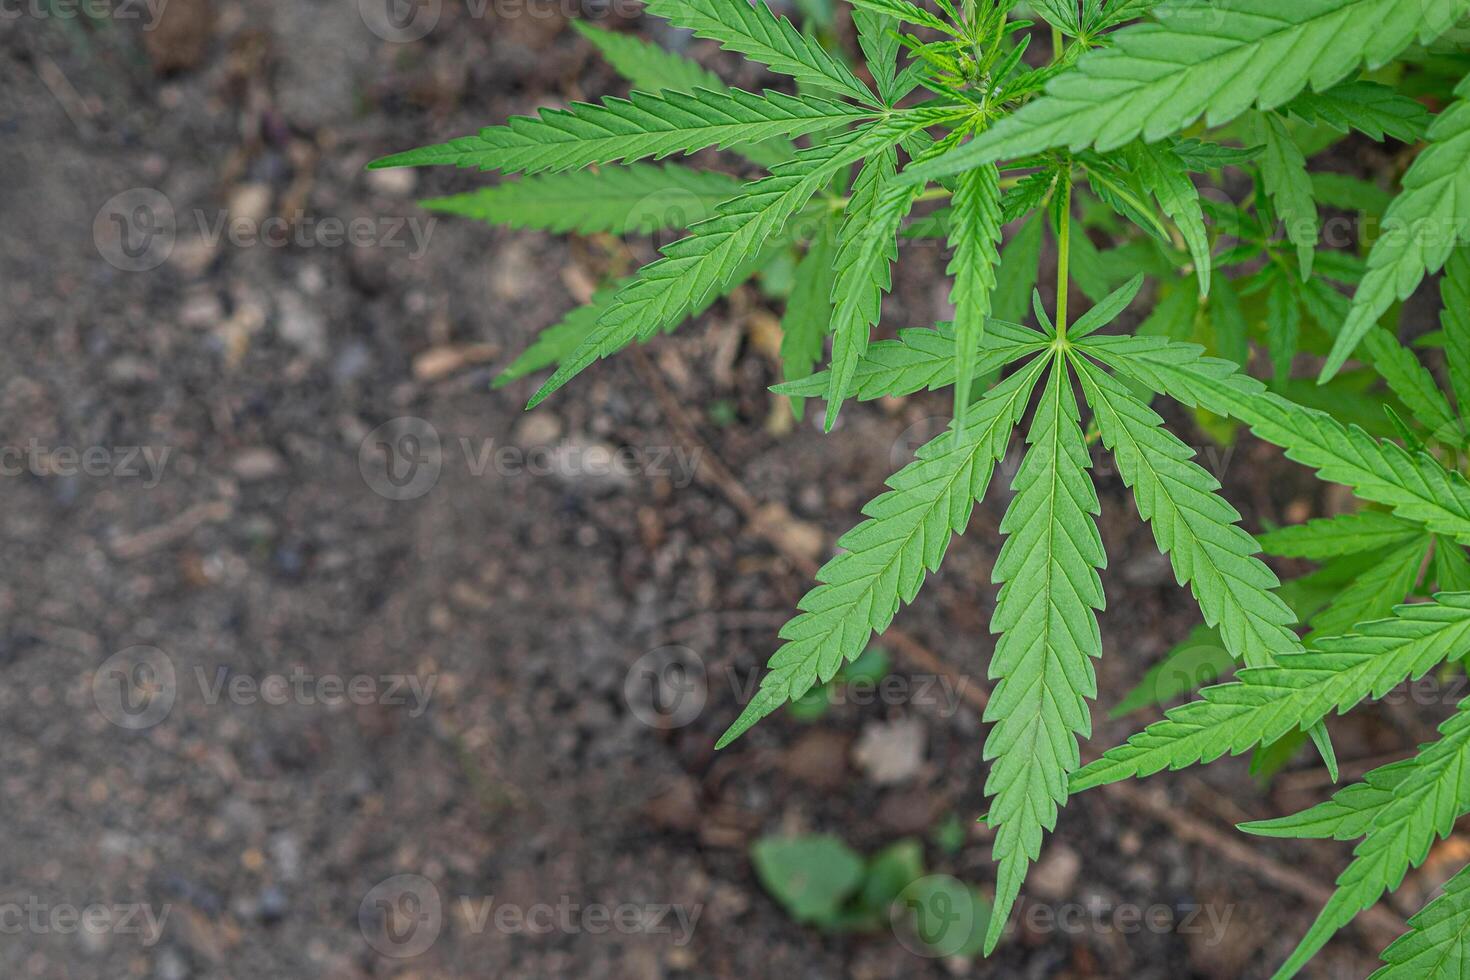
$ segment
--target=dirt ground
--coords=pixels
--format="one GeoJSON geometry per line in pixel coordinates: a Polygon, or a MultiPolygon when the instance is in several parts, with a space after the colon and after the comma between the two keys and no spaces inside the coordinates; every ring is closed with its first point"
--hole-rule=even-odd
{"type": "MultiPolygon", "coordinates": [[[[149,4],[115,0],[80,18],[75,4],[27,0],[0,13],[0,443],[12,451],[0,489],[0,809],[0,976],[50,978],[1212,977],[1264,977],[1295,943],[1348,854],[1346,845],[1287,846],[1234,834],[1231,823],[1314,803],[1326,785],[1307,756],[1267,790],[1237,760],[1147,783],[1152,811],[1094,792],[1068,805],[1025,894],[1047,913],[1022,922],[989,961],[916,956],[890,931],[830,934],[794,922],[757,881],[747,848],[763,834],[831,832],[865,855],[905,836],[925,841],[926,867],[988,891],[995,877],[982,828],[985,728],[973,703],[918,696],[936,677],[895,652],[903,696],[837,706],[815,723],[776,715],[727,752],[711,748],[810,580],[792,555],[823,555],[947,404],[944,393],[846,408],[838,431],[824,438],[810,418],[786,430],[772,397],[771,325],[781,306],[749,288],[646,352],[600,364],[534,414],[521,413],[530,382],[491,391],[493,373],[630,256],[619,244],[430,219],[413,201],[494,179],[466,172],[363,172],[367,160],[565,101],[625,91],[550,5],[429,2],[433,29],[412,42],[384,37],[377,4],[350,0],[169,0],[156,22],[149,4]],[[639,678],[673,646],[704,666],[706,701],[673,730],[652,725],[639,678]],[[1164,927],[1142,927],[1132,913],[1158,906],[1164,927]],[[956,819],[962,838],[941,848],[936,831],[956,819]],[[395,451],[427,468],[387,470],[395,451]],[[1210,833],[1258,859],[1242,863],[1210,833]]],[[[1094,745],[1112,745],[1150,716],[1109,721],[1106,711],[1196,620],[1114,474],[1097,475],[1110,560],[1094,745]]],[[[983,692],[1004,486],[1001,480],[899,627],[983,692]]],[[[1228,492],[1255,524],[1318,513],[1333,503],[1277,452],[1248,440],[1216,461],[1228,492]]],[[[884,329],[945,316],[944,254],[907,249],[884,329]]],[[[1433,723],[1387,710],[1334,728],[1345,761],[1406,751],[1433,723]]],[[[596,12],[604,22],[679,46],[747,88],[773,82],[754,67],[648,20],[596,12]]],[[[1361,926],[1345,931],[1313,968],[1317,976],[1366,976],[1386,935],[1361,926]]],[[[1432,856],[1390,910],[1400,917],[1445,877],[1432,856]]]]}

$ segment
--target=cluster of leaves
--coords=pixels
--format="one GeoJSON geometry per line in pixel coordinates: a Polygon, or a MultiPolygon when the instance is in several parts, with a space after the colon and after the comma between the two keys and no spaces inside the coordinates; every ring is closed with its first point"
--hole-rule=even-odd
{"type": "MultiPolygon", "coordinates": [[[[851,0],[865,73],[832,44],[745,0],[650,0],[647,10],[795,81],[798,95],[735,90],[693,62],[628,35],[577,27],[634,86],[629,98],[576,104],[377,161],[376,167],[450,165],[523,176],[488,189],[427,202],[434,209],[524,228],[619,234],[687,230],[653,261],[543,332],[501,381],[553,369],[529,404],[538,404],[597,360],[677,327],[750,278],[787,281],[780,395],[824,399],[829,430],[845,402],[952,387],[955,422],[886,483],[785,627],[758,692],[719,743],[725,746],[774,710],[828,683],[890,625],[965,526],[1020,429],[1027,444],[1001,528],[985,754],[998,884],[983,950],[992,950],[1061,805],[1081,789],[1252,750],[1268,769],[1309,736],[1337,778],[1324,719],[1470,652],[1470,485],[1464,474],[1470,370],[1470,55],[1458,30],[1470,0],[1032,0],[1030,21],[1012,0],[935,0],[937,11],[908,0],[851,0]],[[1203,674],[1238,673],[1085,767],[1078,740],[1090,736],[1106,555],[1094,520],[1100,508],[1090,474],[1096,442],[1108,452],[1176,578],[1198,601],[1203,625],[1121,707],[1171,699],[1193,686],[1165,681],[1179,658],[1209,647],[1203,674]],[[1252,537],[1214,479],[1150,405],[1160,395],[1184,406],[1222,438],[1241,425],[1363,501],[1360,511],[1252,537]],[[902,238],[940,238],[950,249],[954,321],[871,341],[902,238]],[[1362,178],[1309,169],[1308,159],[1347,137],[1383,142],[1401,165],[1396,194],[1362,178]],[[1402,301],[1443,269],[1444,328],[1406,348],[1397,335],[1402,301]],[[764,172],[750,181],[653,161],[725,148],[764,172]],[[1056,240],[1058,287],[1049,309],[1036,289],[1043,238],[1056,240]],[[1321,569],[1282,585],[1259,552],[1320,562],[1321,569]],[[1155,305],[1131,335],[1113,329],[1148,280],[1155,305]],[[1334,212],[1355,215],[1357,234],[1333,243],[1334,212]],[[1073,285],[1093,303],[1074,321],[1068,310],[1073,285]],[[1311,357],[1320,367],[1316,385],[1293,372],[1311,357]],[[1268,380],[1246,373],[1259,348],[1268,380]],[[1426,365],[1444,363],[1447,389],[1426,365]]],[[[1338,891],[1280,975],[1291,975],[1341,926],[1396,884],[1470,805],[1470,703],[1415,757],[1374,772],[1303,815],[1244,828],[1276,836],[1362,838],[1338,891]]],[[[1385,953],[1382,976],[1453,975],[1470,952],[1470,871],[1464,871],[1385,953]]]]}

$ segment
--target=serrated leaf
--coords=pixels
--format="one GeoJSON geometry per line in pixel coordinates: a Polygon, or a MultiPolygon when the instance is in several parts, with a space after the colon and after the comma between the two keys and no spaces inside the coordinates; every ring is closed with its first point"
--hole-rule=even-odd
{"type": "Polygon", "coordinates": [[[1153,8],[1159,4],[1160,0],[1110,0],[1100,18],[1095,24],[1089,25],[1092,31],[1106,30],[1124,23],[1144,16],[1153,8]]]}
{"type": "Polygon", "coordinates": [[[1429,146],[1418,156],[1402,180],[1403,189],[1384,217],[1382,234],[1369,252],[1368,271],[1354,296],[1352,311],[1337,336],[1319,380],[1327,381],[1341,368],[1363,337],[1395,301],[1406,299],[1427,275],[1439,271],[1456,247],[1470,238],[1470,77],[1455,90],[1460,98],[1436,118],[1428,133],[1429,146]]]}
{"type": "Polygon", "coordinates": [[[672,52],[632,34],[611,31],[584,20],[571,20],[571,26],[596,47],[605,60],[637,90],[657,93],[666,90],[692,94],[697,88],[719,93],[726,86],[718,76],[687,57],[672,52]]]}
{"type": "Polygon", "coordinates": [[[680,27],[693,31],[696,36],[718,41],[723,49],[738,52],[768,67],[774,72],[795,78],[802,84],[832,91],[860,101],[872,102],[872,93],[841,60],[825,50],[815,40],[804,35],[787,19],[776,15],[762,2],[741,0],[648,0],[647,11],[680,27]]]}
{"type": "Polygon", "coordinates": [[[1078,7],[1076,0],[1031,0],[1030,6],[1045,21],[1070,36],[1077,37],[1081,32],[1078,7]]]}
{"type": "Polygon", "coordinates": [[[947,271],[955,278],[950,299],[955,308],[955,363],[954,418],[963,418],[969,405],[971,384],[976,375],[976,366],[996,283],[996,269],[1000,262],[1001,221],[999,173],[993,166],[984,166],[960,175],[956,181],[949,243],[954,255],[947,271]]]}
{"type": "Polygon", "coordinates": [[[862,13],[877,15],[890,24],[887,29],[891,30],[900,21],[926,27],[953,36],[958,36],[955,28],[934,14],[907,0],[850,0],[852,6],[862,13]]]}
{"type": "Polygon", "coordinates": [[[1395,940],[1382,953],[1383,966],[1370,976],[1368,980],[1458,980],[1470,973],[1470,869],[1462,869],[1443,886],[1443,893],[1407,921],[1411,931],[1395,940]]]}
{"type": "Polygon", "coordinates": [[[1363,347],[1391,389],[1435,438],[1453,440],[1460,427],[1449,404],[1431,373],[1411,351],[1385,330],[1375,326],[1366,331],[1363,347]]]}
{"type": "Polygon", "coordinates": [[[1136,297],[1141,289],[1144,279],[1143,274],[1137,274],[1121,287],[1101,299],[1074,322],[1068,329],[1068,337],[1074,341],[1093,333],[1111,323],[1126,310],[1136,297]]]}
{"type": "MultiPolygon", "coordinates": [[[[699,88],[728,95],[730,90],[719,77],[692,60],[631,34],[607,30],[580,19],[573,19],[570,25],[596,47],[604,59],[637,90],[656,93],[669,90],[692,94],[699,88]]],[[[731,145],[731,149],[758,165],[768,168],[790,159],[794,149],[784,139],[760,143],[731,145]]]]}
{"type": "MultiPolygon", "coordinates": [[[[1097,196],[1120,216],[1163,242],[1169,242],[1168,229],[1153,210],[1146,197],[1133,186],[1133,176],[1104,158],[1089,154],[1084,164],[1089,186],[1097,196]]],[[[1053,203],[1065,201],[1065,196],[1053,196],[1053,203]]]]}
{"type": "Polygon", "coordinates": [[[1347,555],[1363,553],[1401,545],[1423,534],[1423,527],[1381,511],[1364,510],[1359,512],[1318,519],[1258,535],[1256,540],[1269,555],[1322,561],[1347,555]]]}
{"type": "Polygon", "coordinates": [[[874,112],[811,96],[797,98],[776,92],[756,95],[729,88],[723,93],[701,90],[688,94],[666,91],[657,96],[634,91],[628,99],[608,98],[600,105],[576,102],[568,109],[544,109],[538,117],[513,117],[505,125],[485,128],[477,134],[373,160],[368,169],[429,166],[452,166],[509,173],[577,170],[594,164],[631,163],[644,158],[660,159],[675,154],[808,134],[871,118],[874,112]]]}
{"type": "Polygon", "coordinates": [[[1327,607],[1310,621],[1311,631],[1305,641],[1310,647],[1325,637],[1343,635],[1353,630],[1358,624],[1382,619],[1390,615],[1394,607],[1405,600],[1414,588],[1425,565],[1431,538],[1421,533],[1417,538],[1394,548],[1334,597],[1327,607]]]}
{"type": "MultiPolygon", "coordinates": [[[[1163,427],[1162,419],[1121,384],[1079,356],[1073,359],[1105,444],[1113,451],[1120,475],[1131,489],[1140,515],[1150,526],[1160,551],[1169,556],[1177,581],[1191,589],[1207,626],[1217,627],[1226,650],[1250,667],[1267,665],[1276,657],[1303,649],[1293,628],[1295,614],[1273,590],[1281,584],[1272,571],[1255,556],[1259,546],[1237,523],[1241,515],[1217,493],[1221,484],[1193,461],[1194,452],[1163,427]]],[[[1319,724],[1310,731],[1331,771],[1337,766],[1326,732],[1319,724]]]]}
{"type": "Polygon", "coordinates": [[[1367,697],[1380,698],[1405,680],[1414,681],[1447,659],[1462,657],[1470,640],[1470,592],[1437,595],[1435,602],[1399,606],[1393,619],[1362,625],[1358,634],[1323,640],[1319,650],[1281,656],[1273,666],[1248,668],[1239,672],[1235,682],[1205,689],[1201,698],[1166,713],[1166,720],[1155,723],[1074,774],[1069,785],[1073,793],[1124,779],[1145,776],[1237,754],[1320,721],[1332,711],[1343,713],[1367,697]]]}
{"type": "Polygon", "coordinates": [[[1303,281],[1310,279],[1317,244],[1320,234],[1320,219],[1312,193],[1312,184],[1307,171],[1306,160],[1281,118],[1273,113],[1258,113],[1256,117],[1258,138],[1265,147],[1260,159],[1262,177],[1275,209],[1285,226],[1288,239],[1296,246],[1303,281]]]}
{"type": "Polygon", "coordinates": [[[1431,115],[1421,103],[1395,91],[1392,87],[1365,80],[1354,80],[1320,92],[1305,92],[1285,104],[1280,110],[1310,124],[1324,124],[1342,132],[1355,129],[1381,142],[1386,135],[1405,143],[1412,143],[1422,138],[1431,123],[1431,115]]]}
{"type": "Polygon", "coordinates": [[[558,322],[540,331],[534,342],[497,376],[493,384],[498,388],[543,369],[554,365],[572,354],[595,328],[598,319],[611,303],[616,292],[631,280],[624,279],[597,291],[589,302],[572,310],[558,322]]]}
{"type": "Polygon", "coordinates": [[[1393,788],[1414,770],[1414,759],[1406,759],[1368,771],[1361,782],[1348,785],[1337,791],[1330,800],[1295,814],[1270,820],[1254,821],[1240,824],[1239,829],[1258,836],[1282,838],[1351,840],[1363,837],[1386,806],[1393,800],[1393,788]]]}
{"type": "Polygon", "coordinates": [[[1129,145],[1127,155],[1130,167],[1143,186],[1155,196],[1164,212],[1175,222],[1190,251],[1194,264],[1201,296],[1209,296],[1212,267],[1212,259],[1198,190],[1188,175],[1187,167],[1172,146],[1163,143],[1151,144],[1136,142],[1129,145]]]}
{"type": "MultiPolygon", "coordinates": [[[[937,390],[954,384],[956,363],[954,355],[955,335],[953,324],[945,322],[933,328],[912,328],[900,330],[897,339],[870,344],[860,360],[852,382],[844,397],[867,401],[889,396],[899,397],[923,390],[937,390]]],[[[1048,346],[1049,338],[1032,328],[991,318],[977,350],[975,377],[982,377],[1028,354],[1038,352],[1048,346]]],[[[780,384],[771,388],[775,393],[793,396],[824,396],[828,389],[830,372],[823,371],[802,380],[780,384]]]]}
{"type": "Polygon", "coordinates": [[[1004,456],[1012,430],[1022,415],[1046,359],[1038,358],[991,390],[971,408],[959,439],[947,431],[919,449],[916,460],[888,479],[889,490],[863,508],[867,519],[837,542],[843,550],[817,573],[818,585],[799,602],[801,612],[780,630],[785,643],[773,654],[757,694],[717,743],[717,749],[728,745],[770,712],[811,689],[816,683],[829,681],[844,662],[854,660],[867,646],[873,634],[885,631],[902,603],[912,602],[926,574],[938,568],[953,535],[966,528],[974,503],[984,496],[997,461],[1004,456]]]}
{"type": "Polygon", "coordinates": [[[866,9],[854,9],[852,14],[854,23],[858,30],[858,40],[882,101],[887,105],[892,105],[897,99],[898,54],[901,44],[895,30],[898,22],[892,17],[866,9]]]}
{"type": "Polygon", "coordinates": [[[792,162],[775,167],[770,176],[743,186],[741,196],[720,207],[718,216],[693,227],[689,236],[663,248],[663,257],[643,268],[617,295],[601,316],[596,328],[534,396],[529,406],[534,407],[599,358],[606,357],[634,341],[643,341],[683,320],[697,304],[731,287],[746,261],[761,250],[834,174],[870,153],[887,151],[908,130],[944,118],[922,110],[895,114],[895,119],[833,139],[819,146],[801,151],[792,162]]]}
{"type": "Polygon", "coordinates": [[[1260,437],[1287,450],[1287,457],[1317,470],[1322,479],[1350,486],[1359,498],[1389,506],[1403,519],[1420,523],[1463,544],[1470,544],[1470,482],[1425,453],[1412,453],[1396,444],[1374,438],[1357,426],[1344,426],[1323,412],[1301,406],[1268,391],[1257,380],[1238,374],[1234,364],[1205,356],[1196,345],[1171,343],[1153,338],[1126,338],[1095,336],[1079,343],[1087,353],[1175,400],[1244,422],[1260,437]]]}
{"type": "Polygon", "coordinates": [[[868,345],[871,328],[880,319],[882,299],[891,286],[891,267],[897,256],[897,231],[918,195],[914,186],[896,183],[897,153],[892,147],[868,159],[854,182],[845,217],[838,235],[834,266],[831,373],[827,395],[826,431],[834,426],[843,401],[843,393],[851,386],[858,362],[868,345]]]}
{"type": "Polygon", "coordinates": [[[1091,734],[1091,715],[1086,700],[1097,695],[1093,660],[1102,654],[1096,611],[1105,605],[1098,569],[1107,564],[1095,518],[1101,509],[1088,472],[1090,461],[1064,358],[1058,353],[1028,436],[1029,448],[1012,484],[1015,494],[1000,527],[1005,539],[992,574],[1000,588],[990,630],[1000,633],[987,676],[996,683],[983,719],[993,725],[983,756],[992,762],[984,791],[993,798],[987,821],[996,833],[992,854],[998,864],[995,909],[986,938],[986,952],[994,949],[1023,882],[1027,866],[1039,856],[1043,832],[1054,828],[1058,809],[1067,799],[1067,775],[1081,763],[1077,739],[1091,734]]]}
{"type": "Polygon", "coordinates": [[[1054,170],[1045,170],[1024,176],[1002,196],[1002,220],[1007,224],[1042,206],[1057,184],[1058,176],[1054,170]]]}
{"type": "Polygon", "coordinates": [[[1426,41],[1452,26],[1470,5],[1466,0],[1302,0],[1285,6],[1276,0],[1216,0],[1208,5],[1189,0],[1168,0],[1153,9],[1158,22],[1129,27],[1112,35],[1113,45],[1084,55],[1073,70],[1060,73],[1048,83],[1045,95],[1006,118],[965,146],[907,175],[914,180],[926,180],[962,171],[980,163],[1020,157],[1054,147],[1113,149],[1139,137],[1150,143],[1177,133],[1203,115],[1210,126],[1222,125],[1253,106],[1266,110],[1281,105],[1308,87],[1320,92],[1336,84],[1363,63],[1377,68],[1417,39],[1426,41]]]}
{"type": "Polygon", "coordinates": [[[627,167],[610,167],[603,170],[539,175],[459,195],[421,200],[419,205],[429,210],[513,227],[577,233],[646,234],[659,230],[685,228],[711,216],[718,205],[738,195],[741,182],[724,174],[691,170],[683,167],[634,164],[627,167]]]}
{"type": "Polygon", "coordinates": [[[1421,748],[1409,773],[1391,789],[1392,798],[1382,809],[1355,850],[1353,861],[1337,880],[1338,887],[1300,944],[1275,975],[1278,980],[1292,976],[1339,930],[1363,910],[1373,905],[1386,889],[1396,888],[1409,868],[1423,863],[1435,838],[1448,836],[1456,819],[1470,810],[1470,781],[1464,777],[1470,764],[1470,699],[1461,702],[1454,715],[1439,727],[1440,739],[1421,748]]]}
{"type": "Polygon", "coordinates": [[[1435,541],[1435,576],[1439,589],[1446,591],[1470,591],[1470,557],[1462,547],[1453,542],[1437,537],[1435,541]]]}
{"type": "Polygon", "coordinates": [[[1256,159],[1261,147],[1234,147],[1192,138],[1175,140],[1172,147],[1174,152],[1191,172],[1206,172],[1218,170],[1228,166],[1241,166],[1256,159]]]}

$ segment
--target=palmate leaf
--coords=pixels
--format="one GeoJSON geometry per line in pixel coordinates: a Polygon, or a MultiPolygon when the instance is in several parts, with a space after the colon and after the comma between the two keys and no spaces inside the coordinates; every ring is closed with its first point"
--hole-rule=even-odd
{"type": "Polygon", "coordinates": [[[1382,958],[1385,965],[1372,974],[1368,980],[1458,980],[1470,973],[1470,869],[1463,869],[1444,885],[1443,893],[1408,921],[1411,931],[1393,942],[1383,951],[1382,958]]]}
{"type": "Polygon", "coordinates": [[[718,41],[723,49],[738,52],[766,66],[776,73],[790,76],[802,83],[869,103],[873,101],[872,93],[843,62],[802,33],[787,19],[774,15],[764,3],[741,0],[648,0],[647,12],[694,32],[696,36],[718,41]]]}
{"type": "Polygon", "coordinates": [[[576,102],[568,109],[544,109],[538,117],[514,117],[505,125],[485,128],[475,135],[395,154],[371,162],[369,169],[427,166],[452,166],[509,173],[577,170],[594,164],[623,163],[783,137],[794,137],[872,118],[876,112],[812,96],[798,98],[775,92],[758,95],[727,88],[723,93],[701,90],[689,94],[667,91],[657,95],[634,91],[628,99],[608,98],[600,105],[576,102]]]}
{"type": "Polygon", "coordinates": [[[641,269],[631,282],[622,288],[579,349],[562,363],[529,403],[534,407],[593,362],[678,323],[709,296],[729,288],[744,263],[781,229],[838,171],[869,154],[886,151],[907,132],[944,118],[943,112],[912,110],[894,114],[893,118],[800,152],[794,161],[776,167],[769,177],[744,185],[742,196],[719,207],[719,215],[694,227],[689,236],[662,248],[663,257],[641,269]]]}
{"type": "Polygon", "coordinates": [[[1256,540],[1267,554],[1283,557],[1300,558],[1320,561],[1402,545],[1424,533],[1422,527],[1385,512],[1366,511],[1313,520],[1256,536],[1256,540]]]}
{"type": "Polygon", "coordinates": [[[1354,852],[1354,859],[1337,880],[1338,888],[1286,963],[1274,975],[1279,980],[1293,976],[1338,931],[1363,910],[1373,905],[1384,891],[1398,887],[1409,868],[1421,865],[1436,837],[1448,837],[1456,819],[1470,810],[1470,780],[1465,779],[1470,762],[1470,699],[1461,702],[1455,714],[1439,727],[1440,739],[1421,748],[1407,774],[1391,788],[1391,799],[1383,806],[1354,852]]]}
{"type": "Polygon", "coordinates": [[[950,299],[955,308],[955,361],[954,418],[964,418],[969,403],[971,384],[976,375],[976,365],[987,319],[991,313],[1001,239],[1000,176],[995,167],[986,165],[960,175],[955,182],[949,243],[954,255],[947,271],[955,278],[950,299]]]}
{"type": "Polygon", "coordinates": [[[968,169],[981,163],[1020,157],[1054,147],[1114,149],[1140,136],[1149,143],[1177,133],[1204,114],[1210,126],[1223,124],[1253,106],[1268,110],[1286,102],[1308,87],[1326,91],[1363,63],[1377,68],[1417,39],[1428,40],[1450,27],[1470,8],[1470,0],[1301,0],[1285,5],[1276,0],[1216,0],[1208,5],[1190,0],[1168,0],[1153,9],[1158,22],[1128,27],[1112,35],[1113,46],[1084,54],[1073,70],[1062,72],[1048,83],[1045,95],[1007,117],[960,149],[908,173],[910,180],[930,179],[968,169]]]}
{"type": "MultiPolygon", "coordinates": [[[[730,95],[730,90],[720,78],[694,61],[631,34],[607,30],[583,20],[573,20],[570,25],[596,47],[604,59],[637,90],[656,93],[667,90],[691,94],[700,89],[730,95]]],[[[754,163],[768,168],[791,158],[793,148],[783,139],[756,144],[734,144],[730,148],[754,163]]]]}
{"type": "MultiPolygon", "coordinates": [[[[955,331],[952,323],[939,323],[935,329],[915,328],[900,330],[897,339],[872,343],[863,354],[844,397],[866,401],[889,396],[899,397],[923,390],[937,390],[952,385],[955,380],[955,331]]],[[[1032,328],[991,318],[977,350],[974,374],[981,377],[1029,353],[1038,352],[1048,345],[1048,338],[1032,328]]],[[[824,371],[810,377],[773,386],[774,393],[792,396],[824,396],[829,389],[830,371],[824,371]]]]}
{"type": "Polygon", "coordinates": [[[1427,275],[1439,271],[1457,245],[1470,241],[1470,76],[1455,91],[1460,98],[1436,118],[1428,133],[1429,145],[1417,158],[1402,180],[1403,190],[1384,216],[1382,236],[1375,242],[1369,254],[1367,272],[1357,290],[1350,315],[1338,335],[1319,379],[1325,382],[1335,375],[1367,332],[1395,301],[1406,299],[1427,275]]]}
{"type": "Polygon", "coordinates": [[[1072,793],[1133,777],[1144,777],[1166,769],[1175,770],[1243,752],[1322,720],[1332,710],[1343,713],[1367,697],[1380,698],[1404,680],[1415,680],[1445,660],[1463,657],[1470,649],[1470,593],[1442,593],[1433,602],[1399,606],[1393,619],[1361,625],[1356,634],[1323,640],[1319,650],[1279,657],[1273,666],[1242,669],[1234,682],[1205,689],[1202,698],[1167,712],[1165,720],[1153,724],[1074,774],[1070,783],[1072,793]]]}
{"type": "Polygon", "coordinates": [[[1093,659],[1101,655],[1101,639],[1095,611],[1105,606],[1098,570],[1107,564],[1095,517],[1101,509],[1088,472],[1090,461],[1064,357],[1058,352],[1027,438],[1030,445],[1013,483],[1014,496],[1000,527],[1007,537],[994,566],[993,579],[1001,584],[990,631],[1000,633],[987,675],[996,683],[984,716],[993,726],[983,754],[991,763],[985,790],[993,799],[987,822],[995,831],[993,854],[998,866],[994,911],[986,937],[986,953],[995,948],[1021,887],[1028,864],[1039,856],[1043,832],[1054,829],[1059,806],[1066,802],[1068,774],[1081,764],[1077,738],[1092,733],[1087,699],[1097,696],[1093,659]]]}
{"type": "Polygon", "coordinates": [[[1323,412],[1301,406],[1266,390],[1259,381],[1238,373],[1234,364],[1204,356],[1201,347],[1151,338],[1094,337],[1080,343],[1086,353],[1189,407],[1197,407],[1244,422],[1261,438],[1285,449],[1289,458],[1319,471],[1321,479],[1349,486],[1359,498],[1389,506],[1401,517],[1465,544],[1470,544],[1470,482],[1423,452],[1411,452],[1394,443],[1376,439],[1356,426],[1344,426],[1323,412]]]}
{"type": "Polygon", "coordinates": [[[718,205],[738,195],[741,182],[722,173],[694,171],[683,167],[635,164],[624,167],[610,167],[602,170],[541,175],[461,194],[419,201],[425,209],[514,227],[578,233],[645,234],[664,229],[685,228],[712,215],[718,205]]]}
{"type": "Polygon", "coordinates": [[[996,462],[1003,457],[1046,360],[1037,357],[973,405],[959,440],[947,431],[920,448],[916,460],[888,479],[889,490],[863,508],[867,519],[838,540],[843,550],[817,573],[819,584],[800,601],[801,612],[781,629],[785,642],[771,658],[757,694],[716,744],[725,747],[779,706],[830,680],[842,664],[860,655],[874,634],[887,630],[901,603],[912,602],[926,574],[938,568],[953,535],[964,531],[975,503],[985,496],[996,462]]]}
{"type": "Polygon", "coordinates": [[[1421,103],[1397,92],[1392,87],[1364,80],[1357,80],[1338,85],[1321,92],[1304,92],[1283,106],[1281,110],[1308,123],[1327,125],[1341,132],[1355,129],[1381,142],[1386,135],[1406,143],[1412,143],[1422,138],[1433,118],[1421,103]]]}
{"type": "Polygon", "coordinates": [[[1265,146],[1260,158],[1262,177],[1277,213],[1285,225],[1288,239],[1297,247],[1301,276],[1304,281],[1310,278],[1320,231],[1320,220],[1304,155],[1295,142],[1280,116],[1274,113],[1256,113],[1256,138],[1265,146]]]}

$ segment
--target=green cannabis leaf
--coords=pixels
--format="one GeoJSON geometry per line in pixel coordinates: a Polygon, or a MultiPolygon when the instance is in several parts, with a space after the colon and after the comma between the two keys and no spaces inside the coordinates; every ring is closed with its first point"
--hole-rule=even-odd
{"type": "MultiPolygon", "coordinates": [[[[982,949],[993,952],[1060,810],[1077,791],[1253,751],[1252,771],[1265,779],[1309,739],[1337,779],[1327,720],[1431,671],[1463,670],[1470,636],[1470,90],[1463,30],[1470,0],[1036,0],[1019,17],[1016,0],[851,0],[855,45],[843,47],[829,13],[813,32],[746,0],[649,0],[648,12],[770,70],[772,89],[734,89],[690,55],[582,22],[574,30],[630,83],[627,97],[575,103],[376,160],[371,167],[444,166],[499,172],[499,183],[421,202],[440,214],[520,228],[591,236],[619,271],[631,255],[606,237],[682,232],[643,267],[598,285],[589,302],[542,330],[495,381],[503,387],[549,371],[528,402],[534,407],[601,359],[680,327],[752,280],[781,310],[779,344],[756,344],[798,419],[808,399],[823,399],[822,427],[835,428],[843,405],[952,389],[953,421],[871,499],[785,625],[758,689],[716,744],[724,749],[776,709],[830,682],[889,626],[941,564],[1025,427],[992,574],[994,651],[965,665],[995,682],[984,717],[996,894],[982,949]],[[1098,529],[1093,452],[1107,453],[1178,583],[1199,606],[1199,624],[1114,705],[1115,715],[1194,696],[1084,767],[1079,740],[1090,737],[1107,557],[1098,529]],[[1193,449],[1166,422],[1165,399],[1187,410],[1212,439],[1226,443],[1247,431],[1358,499],[1357,509],[1255,534],[1193,449]],[[945,248],[950,318],[892,330],[883,306],[906,246],[945,248]],[[1441,270],[1439,331],[1417,330],[1407,299],[1441,270]],[[1341,159],[1402,161],[1359,176],[1320,157],[1341,145],[1341,159]],[[1267,558],[1313,562],[1313,569],[1282,582],[1267,558]],[[1342,212],[1356,214],[1357,243],[1337,240],[1342,212]],[[1364,142],[1391,141],[1389,152],[1361,153],[1364,142]],[[726,170],[711,150],[739,157],[726,170]]],[[[1396,886],[1470,805],[1470,706],[1462,705],[1431,743],[1301,813],[1242,826],[1251,835],[1360,841],[1331,899],[1278,976],[1294,974],[1351,918],[1396,886]]],[[[833,839],[814,839],[812,873],[782,866],[811,856],[776,842],[755,849],[757,874],[798,919],[839,922],[863,876],[862,861],[833,839]]],[[[1464,870],[1384,952],[1379,977],[1460,976],[1470,954],[1470,870],[1464,870]]]]}

